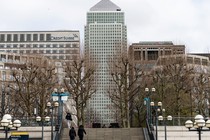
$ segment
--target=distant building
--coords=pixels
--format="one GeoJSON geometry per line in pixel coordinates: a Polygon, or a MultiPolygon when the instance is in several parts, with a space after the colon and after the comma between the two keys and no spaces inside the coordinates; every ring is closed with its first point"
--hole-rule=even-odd
{"type": "Polygon", "coordinates": [[[46,67],[49,63],[51,65],[55,65],[54,61],[47,58],[43,56],[29,55],[23,55],[14,53],[10,53],[0,52],[0,81],[11,81],[10,77],[12,79],[10,71],[13,69],[19,69],[23,67],[27,62],[31,62],[42,63],[46,63],[46,67]]]}
{"type": "Polygon", "coordinates": [[[64,76],[63,68],[63,64],[67,61],[72,61],[79,58],[80,52],[80,38],[79,31],[67,30],[59,30],[57,31],[0,31],[0,52],[15,53],[25,55],[25,54],[30,55],[39,55],[47,57],[47,58],[55,60],[60,81],[61,81],[64,76]]]}
{"type": "Polygon", "coordinates": [[[42,64],[47,67],[48,66],[54,66],[54,61],[47,58],[43,56],[29,55],[23,55],[15,53],[10,53],[0,52],[0,101],[1,107],[0,112],[1,116],[5,114],[5,112],[9,112],[11,111],[10,104],[14,104],[10,102],[11,98],[10,88],[8,88],[9,84],[11,86],[14,81],[14,78],[11,72],[14,70],[18,70],[26,66],[24,65],[29,62],[33,63],[33,62],[37,63],[41,65],[42,64]]]}
{"type": "Polygon", "coordinates": [[[210,60],[210,53],[188,53],[188,55],[192,55],[203,56],[208,57],[210,60]]]}
{"type": "Polygon", "coordinates": [[[89,105],[89,110],[94,113],[90,114],[93,119],[87,118],[91,122],[99,122],[105,124],[115,121],[112,115],[112,111],[110,108],[111,100],[107,94],[107,88],[112,89],[113,85],[110,81],[111,77],[110,73],[111,61],[116,61],[127,48],[127,29],[125,24],[124,13],[121,8],[116,5],[109,0],[102,0],[91,8],[87,13],[87,17],[85,29],[85,55],[89,63],[94,65],[97,68],[94,74],[95,80],[95,87],[97,87],[96,92],[90,100],[89,105]]]}
{"type": "MultiPolygon", "coordinates": [[[[170,64],[171,62],[169,61],[173,58],[175,60],[183,60],[186,64],[190,66],[190,65],[197,66],[202,70],[209,70],[210,68],[210,64],[209,57],[205,56],[198,55],[186,54],[180,54],[178,55],[162,56],[159,57],[157,61],[156,66],[161,66],[166,64],[170,64]]],[[[200,72],[198,71],[197,71],[198,73],[200,72]]]]}
{"type": "Polygon", "coordinates": [[[159,57],[159,56],[172,55],[181,54],[185,54],[185,45],[175,45],[170,41],[142,41],[144,42],[134,43],[129,47],[129,56],[135,65],[142,66],[146,67],[148,70],[152,68],[156,63],[159,57]]]}

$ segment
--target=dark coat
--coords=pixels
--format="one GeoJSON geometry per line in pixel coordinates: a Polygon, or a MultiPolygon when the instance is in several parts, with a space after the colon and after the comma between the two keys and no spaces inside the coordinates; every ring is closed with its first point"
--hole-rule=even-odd
{"type": "Polygon", "coordinates": [[[84,134],[86,134],[86,132],[84,128],[82,127],[81,126],[78,130],[78,136],[81,138],[83,138],[84,134]]]}
{"type": "Polygon", "coordinates": [[[69,135],[71,139],[74,139],[76,136],[76,132],[74,128],[71,128],[69,131],[69,135]]]}
{"type": "Polygon", "coordinates": [[[72,121],[72,118],[70,113],[67,113],[66,118],[68,120],[72,121]]]}

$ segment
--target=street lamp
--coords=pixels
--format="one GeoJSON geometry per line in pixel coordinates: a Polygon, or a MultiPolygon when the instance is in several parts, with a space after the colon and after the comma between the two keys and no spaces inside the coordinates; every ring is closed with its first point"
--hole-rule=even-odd
{"type": "Polygon", "coordinates": [[[17,130],[21,125],[21,121],[20,120],[16,120],[13,122],[12,123],[12,118],[10,114],[6,114],[2,117],[4,118],[1,120],[1,127],[2,125],[4,129],[3,129],[5,132],[5,139],[8,140],[8,131],[13,130],[17,130]],[[15,129],[11,128],[14,127],[15,127],[15,129]]]}
{"type": "Polygon", "coordinates": [[[201,115],[196,115],[194,119],[195,120],[194,124],[191,120],[187,120],[185,123],[185,127],[189,129],[189,131],[198,131],[199,140],[201,140],[201,131],[210,131],[210,120],[207,120],[205,123],[204,117],[201,115]],[[204,127],[208,128],[209,129],[204,129],[204,127]],[[194,129],[190,129],[192,128],[194,127],[194,129]]]}
{"type": "Polygon", "coordinates": [[[50,118],[51,117],[47,116],[44,118],[39,117],[41,116],[37,116],[36,119],[37,122],[41,122],[42,126],[42,140],[44,140],[44,121],[47,122],[51,121],[50,120],[50,118]]]}
{"type": "Polygon", "coordinates": [[[53,114],[54,110],[53,112],[54,108],[56,108],[60,105],[59,104],[58,102],[54,102],[54,105],[52,105],[50,101],[49,103],[48,101],[47,106],[50,110],[51,108],[51,140],[53,140],[53,125],[54,121],[53,123],[54,117],[53,119],[54,116],[54,112],[53,114]]]}
{"type": "Polygon", "coordinates": [[[146,119],[149,123],[150,124],[151,124],[151,120],[150,107],[150,95],[156,91],[155,88],[151,88],[151,91],[149,88],[145,88],[145,92],[148,94],[146,96],[148,97],[144,98],[144,105],[146,105],[146,119]]]}
{"type": "Polygon", "coordinates": [[[167,140],[167,130],[166,129],[167,121],[172,121],[172,116],[168,115],[170,116],[166,116],[168,117],[164,119],[164,117],[163,116],[159,116],[158,119],[159,121],[163,121],[164,122],[164,126],[165,136],[165,140],[167,140]],[[167,119],[167,120],[166,121],[166,119],[167,119]]]}
{"type": "Polygon", "coordinates": [[[63,107],[63,102],[68,100],[69,93],[64,91],[64,88],[61,88],[60,93],[57,88],[55,88],[52,94],[53,101],[57,101],[59,103],[58,112],[58,125],[59,127],[62,122],[63,107]]]}
{"type": "MultiPolygon", "coordinates": [[[[156,140],[158,139],[158,127],[157,129],[158,123],[158,112],[165,112],[165,109],[162,109],[162,102],[158,102],[157,106],[156,107],[154,102],[150,102],[150,107],[151,105],[152,113],[154,110],[155,114],[155,119],[156,133],[156,140]]],[[[153,119],[153,113],[152,114],[151,112],[152,124],[154,122],[153,119]]]]}

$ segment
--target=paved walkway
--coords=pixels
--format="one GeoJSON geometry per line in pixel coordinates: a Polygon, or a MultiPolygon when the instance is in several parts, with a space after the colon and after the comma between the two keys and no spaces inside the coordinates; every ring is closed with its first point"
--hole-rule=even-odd
{"type": "MultiPolygon", "coordinates": [[[[109,128],[86,128],[87,135],[85,135],[84,140],[144,140],[144,138],[142,128],[109,128]]],[[[69,140],[69,136],[68,135],[69,129],[67,128],[65,128],[63,133],[63,137],[62,140],[69,140]]],[[[77,136],[75,140],[77,140],[79,139],[78,136],[77,136]]]]}

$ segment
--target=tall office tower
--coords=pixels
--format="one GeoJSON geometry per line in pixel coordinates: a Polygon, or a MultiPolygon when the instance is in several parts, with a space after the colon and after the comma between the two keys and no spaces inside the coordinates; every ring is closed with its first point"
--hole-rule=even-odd
{"type": "MultiPolygon", "coordinates": [[[[121,57],[123,52],[127,51],[127,29],[124,22],[124,12],[122,12],[120,8],[109,0],[102,0],[91,8],[89,12],[87,12],[87,16],[85,30],[85,55],[89,63],[95,66],[96,70],[95,75],[94,73],[95,78],[94,85],[97,91],[92,97],[89,102],[89,118],[86,118],[91,122],[99,122],[105,124],[111,123],[116,121],[113,115],[113,111],[114,110],[110,109],[111,101],[108,95],[107,90],[112,91],[114,84],[110,83],[111,75],[110,71],[113,67],[113,62],[117,60],[117,58],[121,57]]],[[[114,92],[111,93],[114,94],[114,92]]]]}

